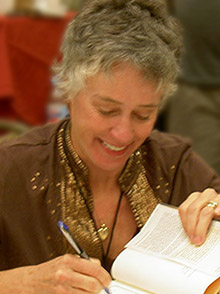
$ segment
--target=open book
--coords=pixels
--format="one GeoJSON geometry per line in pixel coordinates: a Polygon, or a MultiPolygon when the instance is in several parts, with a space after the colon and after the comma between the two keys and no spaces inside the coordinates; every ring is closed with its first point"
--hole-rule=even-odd
{"type": "Polygon", "coordinates": [[[159,203],[147,222],[141,230],[126,246],[116,259],[113,264],[111,272],[114,279],[110,286],[111,294],[142,294],[146,293],[161,294],[217,294],[220,289],[220,222],[216,221],[212,222],[206,242],[200,246],[196,246],[190,243],[184,231],[176,208],[159,203]]]}

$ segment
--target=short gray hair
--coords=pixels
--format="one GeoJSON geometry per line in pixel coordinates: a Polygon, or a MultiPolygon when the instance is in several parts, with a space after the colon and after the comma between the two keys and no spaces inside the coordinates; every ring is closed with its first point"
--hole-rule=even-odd
{"type": "Polygon", "coordinates": [[[63,97],[67,100],[74,97],[84,86],[86,78],[90,77],[99,72],[109,72],[115,63],[128,62],[133,64],[143,72],[144,78],[156,80],[158,87],[163,87],[164,97],[173,91],[175,80],[179,66],[179,61],[182,44],[180,38],[179,27],[172,17],[168,15],[164,0],[88,0],[80,12],[69,25],[66,31],[61,48],[62,56],[61,62],[55,62],[53,69],[56,75],[56,79],[58,87],[63,97]]]}

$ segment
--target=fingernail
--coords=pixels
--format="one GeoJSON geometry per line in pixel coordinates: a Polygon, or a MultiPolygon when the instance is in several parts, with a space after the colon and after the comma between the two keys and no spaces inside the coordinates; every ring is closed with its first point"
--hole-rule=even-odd
{"type": "Polygon", "coordinates": [[[203,242],[203,238],[199,236],[195,236],[193,239],[193,244],[197,245],[201,245],[203,242]]]}

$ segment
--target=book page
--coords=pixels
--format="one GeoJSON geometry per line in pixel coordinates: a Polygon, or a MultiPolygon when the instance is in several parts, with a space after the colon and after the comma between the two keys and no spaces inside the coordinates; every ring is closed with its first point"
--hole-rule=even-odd
{"type": "MultiPolygon", "coordinates": [[[[126,284],[116,281],[112,281],[109,287],[109,290],[111,294],[155,294],[155,293],[144,291],[138,289],[130,286],[126,284]]],[[[105,290],[104,289],[98,294],[106,294],[105,290]]]]}
{"type": "Polygon", "coordinates": [[[191,244],[183,229],[177,209],[162,204],[158,204],[148,221],[137,236],[132,239],[126,246],[126,247],[134,249],[144,253],[152,254],[161,257],[181,263],[189,268],[188,274],[191,274],[194,270],[198,270],[217,278],[220,276],[220,222],[214,221],[212,222],[207,239],[203,245],[197,246],[191,244]]]}
{"type": "Polygon", "coordinates": [[[109,290],[110,288],[111,294],[147,294],[155,294],[149,292],[140,290],[136,288],[131,287],[123,283],[116,281],[112,281],[109,290]]]}
{"type": "MultiPolygon", "coordinates": [[[[176,263],[167,259],[157,257],[153,255],[144,254],[129,248],[127,248],[116,258],[111,271],[112,275],[117,281],[134,288],[134,294],[135,293],[140,293],[135,291],[146,291],[143,293],[166,294],[202,294],[211,283],[215,280],[212,276],[199,272],[194,271],[191,275],[186,274],[189,268],[179,263],[176,263]]],[[[113,292],[114,294],[118,292],[113,292]]]]}

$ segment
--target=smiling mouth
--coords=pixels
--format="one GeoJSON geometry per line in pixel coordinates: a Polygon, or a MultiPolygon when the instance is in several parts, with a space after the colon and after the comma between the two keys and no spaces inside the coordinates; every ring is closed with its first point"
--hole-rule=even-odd
{"type": "Polygon", "coordinates": [[[104,146],[110,150],[115,151],[121,151],[127,148],[127,146],[119,147],[114,146],[107,143],[103,141],[104,142],[102,142],[104,146]]]}

